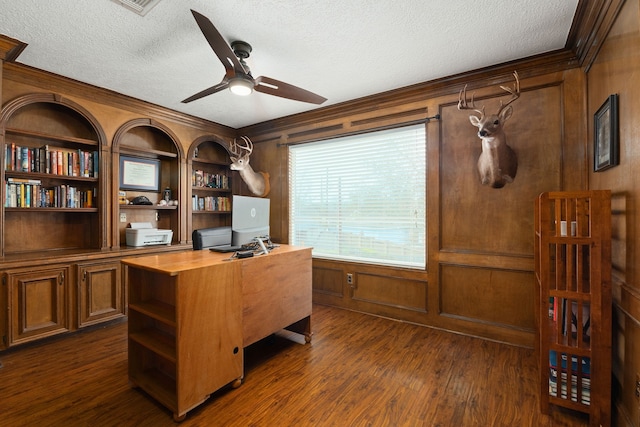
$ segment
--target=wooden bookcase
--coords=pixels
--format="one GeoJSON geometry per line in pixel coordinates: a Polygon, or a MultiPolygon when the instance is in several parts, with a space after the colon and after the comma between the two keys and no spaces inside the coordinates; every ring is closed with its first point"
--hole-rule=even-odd
{"type": "Polygon", "coordinates": [[[552,404],[589,414],[591,426],[609,426],[611,422],[611,323],[612,307],[611,284],[611,213],[610,190],[577,192],[549,192],[541,194],[535,203],[535,272],[538,295],[536,303],[536,319],[538,323],[538,339],[536,344],[539,358],[541,412],[548,413],[552,404]]]}
{"type": "Polygon", "coordinates": [[[189,156],[190,168],[190,174],[189,215],[191,219],[190,236],[193,230],[215,227],[231,226],[231,206],[233,190],[232,174],[229,155],[222,143],[215,140],[204,140],[195,142],[189,156]]]}

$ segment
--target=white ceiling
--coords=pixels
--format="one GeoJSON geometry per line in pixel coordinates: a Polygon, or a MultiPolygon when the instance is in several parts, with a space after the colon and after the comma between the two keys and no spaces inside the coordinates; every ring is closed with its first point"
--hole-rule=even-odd
{"type": "Polygon", "coordinates": [[[143,17],[111,0],[0,0],[0,33],[29,44],[16,61],[185,113],[236,128],[517,59],[564,48],[579,0],[234,0],[162,0],[143,17]],[[321,107],[255,92],[247,97],[238,97],[226,90],[187,104],[180,101],[221,81],[224,69],[195,22],[190,9],[196,10],[209,18],[227,41],[244,40],[254,47],[248,62],[254,76],[268,76],[309,90],[327,98],[321,107]]]}

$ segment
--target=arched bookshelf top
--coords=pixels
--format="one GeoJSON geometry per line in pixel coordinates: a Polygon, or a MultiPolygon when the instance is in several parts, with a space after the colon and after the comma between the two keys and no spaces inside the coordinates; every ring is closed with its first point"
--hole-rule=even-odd
{"type": "Polygon", "coordinates": [[[7,103],[0,114],[0,126],[4,135],[12,134],[51,140],[55,145],[56,141],[62,144],[74,143],[81,145],[94,145],[100,147],[106,143],[106,136],[98,120],[81,105],[57,94],[47,93],[34,93],[19,97],[7,103]]]}
{"type": "Polygon", "coordinates": [[[184,158],[184,152],[180,143],[176,135],[166,126],[154,120],[148,119],[135,119],[129,121],[121,126],[114,135],[113,144],[113,148],[114,152],[122,152],[148,154],[158,156],[184,158]]]}

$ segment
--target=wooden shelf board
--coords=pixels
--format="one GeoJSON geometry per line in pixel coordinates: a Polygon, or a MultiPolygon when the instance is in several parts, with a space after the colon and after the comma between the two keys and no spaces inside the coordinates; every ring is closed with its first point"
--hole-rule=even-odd
{"type": "Polygon", "coordinates": [[[164,205],[165,206],[157,205],[134,205],[130,204],[126,205],[122,204],[121,205],[117,205],[122,209],[131,209],[154,210],[177,210],[178,206],[172,205],[174,206],[170,206],[164,205]]]}
{"type": "Polygon", "coordinates": [[[176,356],[175,337],[157,330],[150,328],[146,328],[139,332],[129,334],[130,339],[174,364],[176,363],[176,356]]]}
{"type": "Polygon", "coordinates": [[[197,186],[193,186],[191,191],[217,192],[215,193],[231,193],[232,190],[227,188],[204,187],[197,186]]]}
{"type": "Polygon", "coordinates": [[[195,158],[195,157],[191,159],[192,163],[196,163],[206,165],[211,165],[224,167],[228,167],[230,166],[228,163],[211,160],[209,160],[201,158],[195,158]]]}
{"type": "Polygon", "coordinates": [[[68,208],[46,207],[35,207],[13,208],[5,207],[5,212],[18,212],[22,213],[29,212],[54,212],[77,213],[85,213],[89,212],[93,213],[98,212],[98,208],[68,208]]]}
{"type": "Polygon", "coordinates": [[[49,140],[53,142],[58,142],[64,144],[68,143],[72,143],[95,147],[99,146],[98,145],[98,141],[94,140],[87,139],[68,136],[62,136],[56,135],[40,132],[35,131],[12,128],[6,128],[4,133],[10,134],[49,140]]]}
{"type": "Polygon", "coordinates": [[[192,211],[193,214],[210,214],[221,215],[230,214],[233,212],[229,211],[220,211],[202,210],[198,210],[196,211],[192,211]]]}
{"type": "Polygon", "coordinates": [[[58,181],[70,181],[88,183],[97,183],[99,179],[95,177],[86,177],[63,175],[53,174],[49,173],[16,171],[6,170],[5,173],[5,178],[15,178],[36,180],[45,181],[57,180],[58,181]]]}
{"type": "Polygon", "coordinates": [[[120,154],[128,154],[137,156],[141,157],[152,158],[162,157],[171,158],[177,158],[177,153],[151,149],[146,149],[142,150],[138,148],[134,147],[127,146],[121,145],[119,149],[120,154]]]}
{"type": "Polygon", "coordinates": [[[177,413],[177,392],[175,379],[170,377],[156,369],[149,369],[144,371],[129,373],[130,381],[141,388],[150,395],[172,411],[177,413]]]}
{"type": "Polygon", "coordinates": [[[162,322],[173,328],[176,328],[176,310],[174,306],[155,300],[149,300],[151,301],[135,302],[130,302],[129,309],[140,313],[162,322]]]}

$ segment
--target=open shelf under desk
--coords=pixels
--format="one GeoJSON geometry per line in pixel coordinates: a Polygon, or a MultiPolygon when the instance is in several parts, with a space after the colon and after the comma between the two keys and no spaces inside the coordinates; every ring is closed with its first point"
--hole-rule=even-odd
{"type": "Polygon", "coordinates": [[[129,309],[159,321],[174,329],[176,326],[176,310],[175,306],[155,300],[148,300],[150,301],[136,302],[130,302],[129,309]]]}

